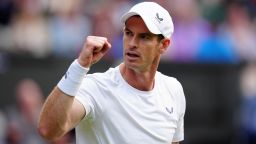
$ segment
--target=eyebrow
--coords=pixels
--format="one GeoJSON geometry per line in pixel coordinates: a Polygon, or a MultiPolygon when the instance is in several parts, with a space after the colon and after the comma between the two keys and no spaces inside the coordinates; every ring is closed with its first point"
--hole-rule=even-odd
{"type": "Polygon", "coordinates": [[[126,27],[123,29],[126,31],[132,31],[126,27]]]}

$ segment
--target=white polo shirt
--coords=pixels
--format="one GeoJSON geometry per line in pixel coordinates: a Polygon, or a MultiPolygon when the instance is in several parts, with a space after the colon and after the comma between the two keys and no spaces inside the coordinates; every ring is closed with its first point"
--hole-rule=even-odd
{"type": "Polygon", "coordinates": [[[118,66],[110,69],[104,73],[99,73],[89,74],[85,77],[77,95],[76,99],[82,103],[86,110],[86,115],[76,128],[76,143],[79,144],[169,144],[173,142],[183,141],[184,137],[184,125],[185,103],[185,98],[181,84],[174,78],[166,76],[157,71],[155,78],[155,85],[152,91],[141,91],[129,85],[122,77],[118,66]]]}

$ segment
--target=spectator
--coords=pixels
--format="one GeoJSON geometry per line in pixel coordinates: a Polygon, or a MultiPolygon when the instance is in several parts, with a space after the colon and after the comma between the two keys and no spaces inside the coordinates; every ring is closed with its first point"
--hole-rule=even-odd
{"type": "Polygon", "coordinates": [[[196,56],[197,62],[202,63],[219,63],[217,64],[224,63],[234,63],[238,62],[238,58],[236,52],[234,48],[234,44],[232,40],[231,40],[224,34],[218,30],[215,29],[217,28],[214,24],[212,30],[213,32],[207,38],[203,39],[199,46],[196,56]]]}
{"type": "Polygon", "coordinates": [[[17,86],[16,93],[17,106],[15,107],[11,107],[8,111],[8,120],[7,143],[10,144],[45,144],[46,142],[42,140],[40,136],[37,134],[36,127],[37,121],[41,107],[42,107],[43,99],[41,90],[39,86],[34,80],[30,79],[24,79],[19,82],[17,86]]]}
{"type": "Polygon", "coordinates": [[[227,35],[226,39],[231,39],[234,43],[235,50],[238,54],[240,58],[241,61],[256,61],[256,35],[255,24],[253,24],[252,20],[249,15],[247,7],[242,3],[233,3],[229,5],[226,21],[227,19],[227,21],[223,26],[223,31],[227,33],[227,35]]]}
{"type": "Polygon", "coordinates": [[[112,6],[112,15],[111,19],[114,25],[113,25],[116,30],[115,30],[116,32],[113,38],[112,43],[112,48],[113,50],[109,52],[109,54],[110,56],[106,58],[109,58],[113,60],[115,60],[115,62],[119,62],[123,57],[123,51],[120,47],[124,46],[123,45],[123,26],[124,25],[120,24],[120,17],[130,8],[133,3],[131,1],[127,0],[115,0],[115,2],[112,6]]]}
{"type": "Polygon", "coordinates": [[[242,72],[241,77],[241,81],[242,99],[241,118],[242,138],[242,143],[245,144],[255,144],[256,142],[256,96],[256,63],[251,63],[246,66],[242,72]]]}
{"type": "Polygon", "coordinates": [[[43,101],[43,94],[40,87],[38,83],[32,79],[28,78],[25,78],[20,81],[17,86],[16,91],[16,95],[17,105],[13,107],[9,107],[7,115],[8,116],[7,131],[7,143],[10,144],[65,144],[69,144],[73,143],[74,139],[72,133],[73,135],[73,131],[67,134],[62,138],[52,142],[48,142],[42,139],[39,135],[36,128],[37,128],[37,124],[40,110],[41,110],[43,101]]]}
{"type": "Polygon", "coordinates": [[[81,9],[81,0],[71,0],[73,1],[68,0],[62,1],[64,0],[55,0],[50,2],[50,10],[53,14],[53,17],[49,20],[50,25],[50,29],[51,33],[50,34],[51,38],[52,50],[53,55],[57,57],[68,58],[73,58],[78,55],[79,51],[82,46],[85,36],[89,35],[91,33],[92,25],[88,17],[82,14],[81,9]],[[59,4],[62,3],[61,5],[59,4]]]}
{"type": "Polygon", "coordinates": [[[172,60],[176,62],[194,62],[196,58],[196,53],[198,49],[199,45],[204,37],[208,36],[209,32],[209,25],[206,20],[203,19],[200,14],[198,9],[198,5],[196,1],[192,0],[183,0],[181,1],[175,1],[173,2],[174,16],[174,20],[175,30],[173,35],[173,39],[172,41],[173,43],[166,53],[163,58],[167,60],[172,60]]]}
{"type": "Polygon", "coordinates": [[[16,0],[17,11],[19,11],[14,15],[13,20],[11,26],[11,36],[12,40],[11,42],[12,46],[8,48],[12,53],[19,54],[28,54],[36,58],[43,58],[49,55],[49,39],[47,23],[42,14],[40,2],[39,1],[23,0],[16,0]]]}

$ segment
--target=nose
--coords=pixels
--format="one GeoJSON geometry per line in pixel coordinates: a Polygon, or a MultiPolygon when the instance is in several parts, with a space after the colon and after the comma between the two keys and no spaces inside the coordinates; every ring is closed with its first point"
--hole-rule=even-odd
{"type": "Polygon", "coordinates": [[[134,36],[132,37],[131,38],[129,42],[129,47],[132,48],[137,48],[138,44],[138,41],[136,37],[134,36]]]}

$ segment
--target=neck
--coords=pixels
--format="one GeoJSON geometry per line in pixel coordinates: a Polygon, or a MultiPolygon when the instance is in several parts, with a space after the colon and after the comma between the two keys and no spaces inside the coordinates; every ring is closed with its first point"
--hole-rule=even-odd
{"type": "Polygon", "coordinates": [[[152,90],[154,88],[155,76],[157,70],[157,66],[153,66],[152,68],[147,71],[141,72],[142,71],[137,71],[127,67],[123,62],[120,67],[121,74],[128,84],[129,84],[133,87],[139,90],[146,91],[152,90]]]}

